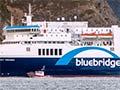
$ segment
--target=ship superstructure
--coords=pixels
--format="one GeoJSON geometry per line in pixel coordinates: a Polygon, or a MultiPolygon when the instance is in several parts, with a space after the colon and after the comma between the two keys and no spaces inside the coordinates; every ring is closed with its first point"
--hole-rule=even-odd
{"type": "Polygon", "coordinates": [[[27,72],[39,70],[40,69],[44,66],[46,67],[46,74],[54,75],[58,74],[59,75],[90,75],[92,74],[97,75],[101,74],[103,75],[114,74],[118,75],[119,73],[120,59],[119,61],[120,51],[119,45],[120,47],[120,28],[116,25],[110,26],[112,27],[88,27],[88,22],[81,22],[73,21],[69,22],[63,21],[56,21],[52,22],[48,21],[33,22],[31,13],[27,14],[29,15],[25,15],[25,19],[22,20],[23,24],[22,26],[7,26],[3,28],[5,37],[5,39],[0,46],[0,75],[2,76],[25,75],[27,72]]]}
{"type": "MultiPolygon", "coordinates": [[[[10,56],[10,57],[14,56],[14,55],[18,57],[30,56],[41,57],[45,56],[52,57],[50,54],[52,50],[50,49],[59,49],[55,52],[58,52],[60,49],[60,53],[62,50],[60,57],[73,49],[81,47],[101,47],[106,48],[106,49],[119,54],[120,50],[116,47],[119,46],[118,40],[119,36],[119,27],[114,25],[115,26],[109,27],[88,27],[88,23],[86,22],[49,22],[45,21],[43,22],[32,22],[32,24],[31,25],[23,26],[8,26],[4,28],[4,34],[6,37],[6,39],[2,42],[1,46],[1,50],[0,55],[2,55],[2,57],[10,56]],[[43,53],[45,49],[45,53],[43,55],[43,53]],[[39,53],[37,52],[40,51],[39,53]]],[[[106,56],[105,52],[102,56],[102,52],[100,56],[99,54],[98,57],[106,57],[106,56]]],[[[88,54],[84,55],[88,57],[92,55],[93,56],[95,56],[89,53],[88,54]]],[[[58,56],[59,58],[59,55],[55,55],[58,56]]],[[[83,56],[82,54],[80,57],[83,56]]]]}

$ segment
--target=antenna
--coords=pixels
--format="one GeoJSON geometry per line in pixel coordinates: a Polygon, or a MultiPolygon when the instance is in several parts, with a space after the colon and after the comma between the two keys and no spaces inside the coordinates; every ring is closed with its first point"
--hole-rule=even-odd
{"type": "Polygon", "coordinates": [[[12,14],[11,15],[11,26],[13,26],[14,20],[14,18],[12,14]]]}
{"type": "Polygon", "coordinates": [[[29,11],[28,15],[24,15],[26,16],[26,23],[27,25],[31,25],[32,23],[32,17],[31,8],[31,4],[29,2],[29,11]]]}
{"type": "Polygon", "coordinates": [[[29,16],[31,16],[31,3],[29,3],[29,16]]]}

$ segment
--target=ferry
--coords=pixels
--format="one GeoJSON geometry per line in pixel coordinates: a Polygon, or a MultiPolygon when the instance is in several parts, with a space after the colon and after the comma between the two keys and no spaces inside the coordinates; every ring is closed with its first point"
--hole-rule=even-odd
{"type": "Polygon", "coordinates": [[[37,21],[32,21],[31,6],[30,4],[29,6],[29,14],[25,14],[24,18],[22,20],[22,25],[16,26],[11,24],[11,26],[5,26],[3,29],[3,34],[5,38],[0,45],[0,76],[26,76],[32,73],[34,76],[36,71],[37,73],[36,75],[40,76],[42,72],[42,76],[47,75],[62,75],[60,76],[69,75],[120,75],[120,27],[117,25],[113,25],[110,27],[89,27],[87,21],[37,21]]]}

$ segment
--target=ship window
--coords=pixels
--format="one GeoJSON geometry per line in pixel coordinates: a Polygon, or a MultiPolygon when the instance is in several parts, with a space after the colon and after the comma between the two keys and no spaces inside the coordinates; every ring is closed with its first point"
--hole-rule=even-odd
{"type": "Polygon", "coordinates": [[[53,41],[54,44],[57,42],[53,41]]]}
{"type": "Polygon", "coordinates": [[[39,55],[41,55],[41,49],[39,49],[38,52],[39,55]]]}
{"type": "Polygon", "coordinates": [[[30,44],[32,42],[28,41],[27,43],[30,44]]]}
{"type": "Polygon", "coordinates": [[[26,44],[27,44],[27,41],[23,42],[26,44]]]}
{"type": "Polygon", "coordinates": [[[109,29],[109,32],[112,33],[111,29],[109,29]]]}
{"type": "Polygon", "coordinates": [[[34,34],[33,37],[37,37],[37,34],[34,34]]]}
{"type": "Polygon", "coordinates": [[[111,47],[110,50],[113,51],[114,51],[114,47],[111,47]]]}
{"type": "Polygon", "coordinates": [[[45,55],[45,49],[42,49],[42,54],[45,55]]]}
{"type": "Polygon", "coordinates": [[[30,48],[28,46],[26,49],[27,52],[30,52],[30,48]]]}
{"type": "Polygon", "coordinates": [[[37,41],[37,43],[41,43],[41,41],[37,41]]]}
{"type": "MultiPolygon", "coordinates": [[[[38,51],[38,55],[62,55],[62,49],[39,49],[38,51]]],[[[29,49],[28,52],[30,49],[29,47],[29,49]]]]}
{"type": "Polygon", "coordinates": [[[46,55],[49,55],[49,49],[46,49],[46,55]]]}
{"type": "Polygon", "coordinates": [[[48,44],[49,42],[49,44],[53,42],[49,41],[48,44]]]}
{"type": "Polygon", "coordinates": [[[62,49],[59,49],[59,55],[62,55],[62,49]]]}
{"type": "Polygon", "coordinates": [[[33,39],[31,36],[30,39],[33,39]]]}
{"type": "Polygon", "coordinates": [[[47,41],[43,42],[46,44],[47,44],[47,41]]]}
{"type": "Polygon", "coordinates": [[[57,51],[59,50],[55,49],[55,55],[58,55],[57,51]]]}
{"type": "Polygon", "coordinates": [[[50,49],[50,55],[53,55],[53,49],[50,49]]]}

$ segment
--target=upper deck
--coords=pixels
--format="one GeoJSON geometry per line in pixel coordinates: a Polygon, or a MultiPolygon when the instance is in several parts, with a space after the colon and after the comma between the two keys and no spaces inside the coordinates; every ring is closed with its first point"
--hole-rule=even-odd
{"type": "Polygon", "coordinates": [[[7,26],[3,28],[3,30],[10,31],[15,31],[20,30],[18,31],[27,30],[33,29],[37,29],[41,28],[37,25],[30,25],[28,26],[7,26]]]}
{"type": "Polygon", "coordinates": [[[4,34],[6,37],[6,38],[3,42],[3,44],[24,44],[57,44],[61,43],[63,44],[68,43],[73,46],[114,46],[114,39],[116,35],[114,35],[117,30],[119,30],[119,28],[118,26],[106,27],[88,27],[88,23],[84,22],[49,22],[37,22],[33,23],[32,21],[33,25],[23,26],[8,26],[4,28],[4,34]]]}

